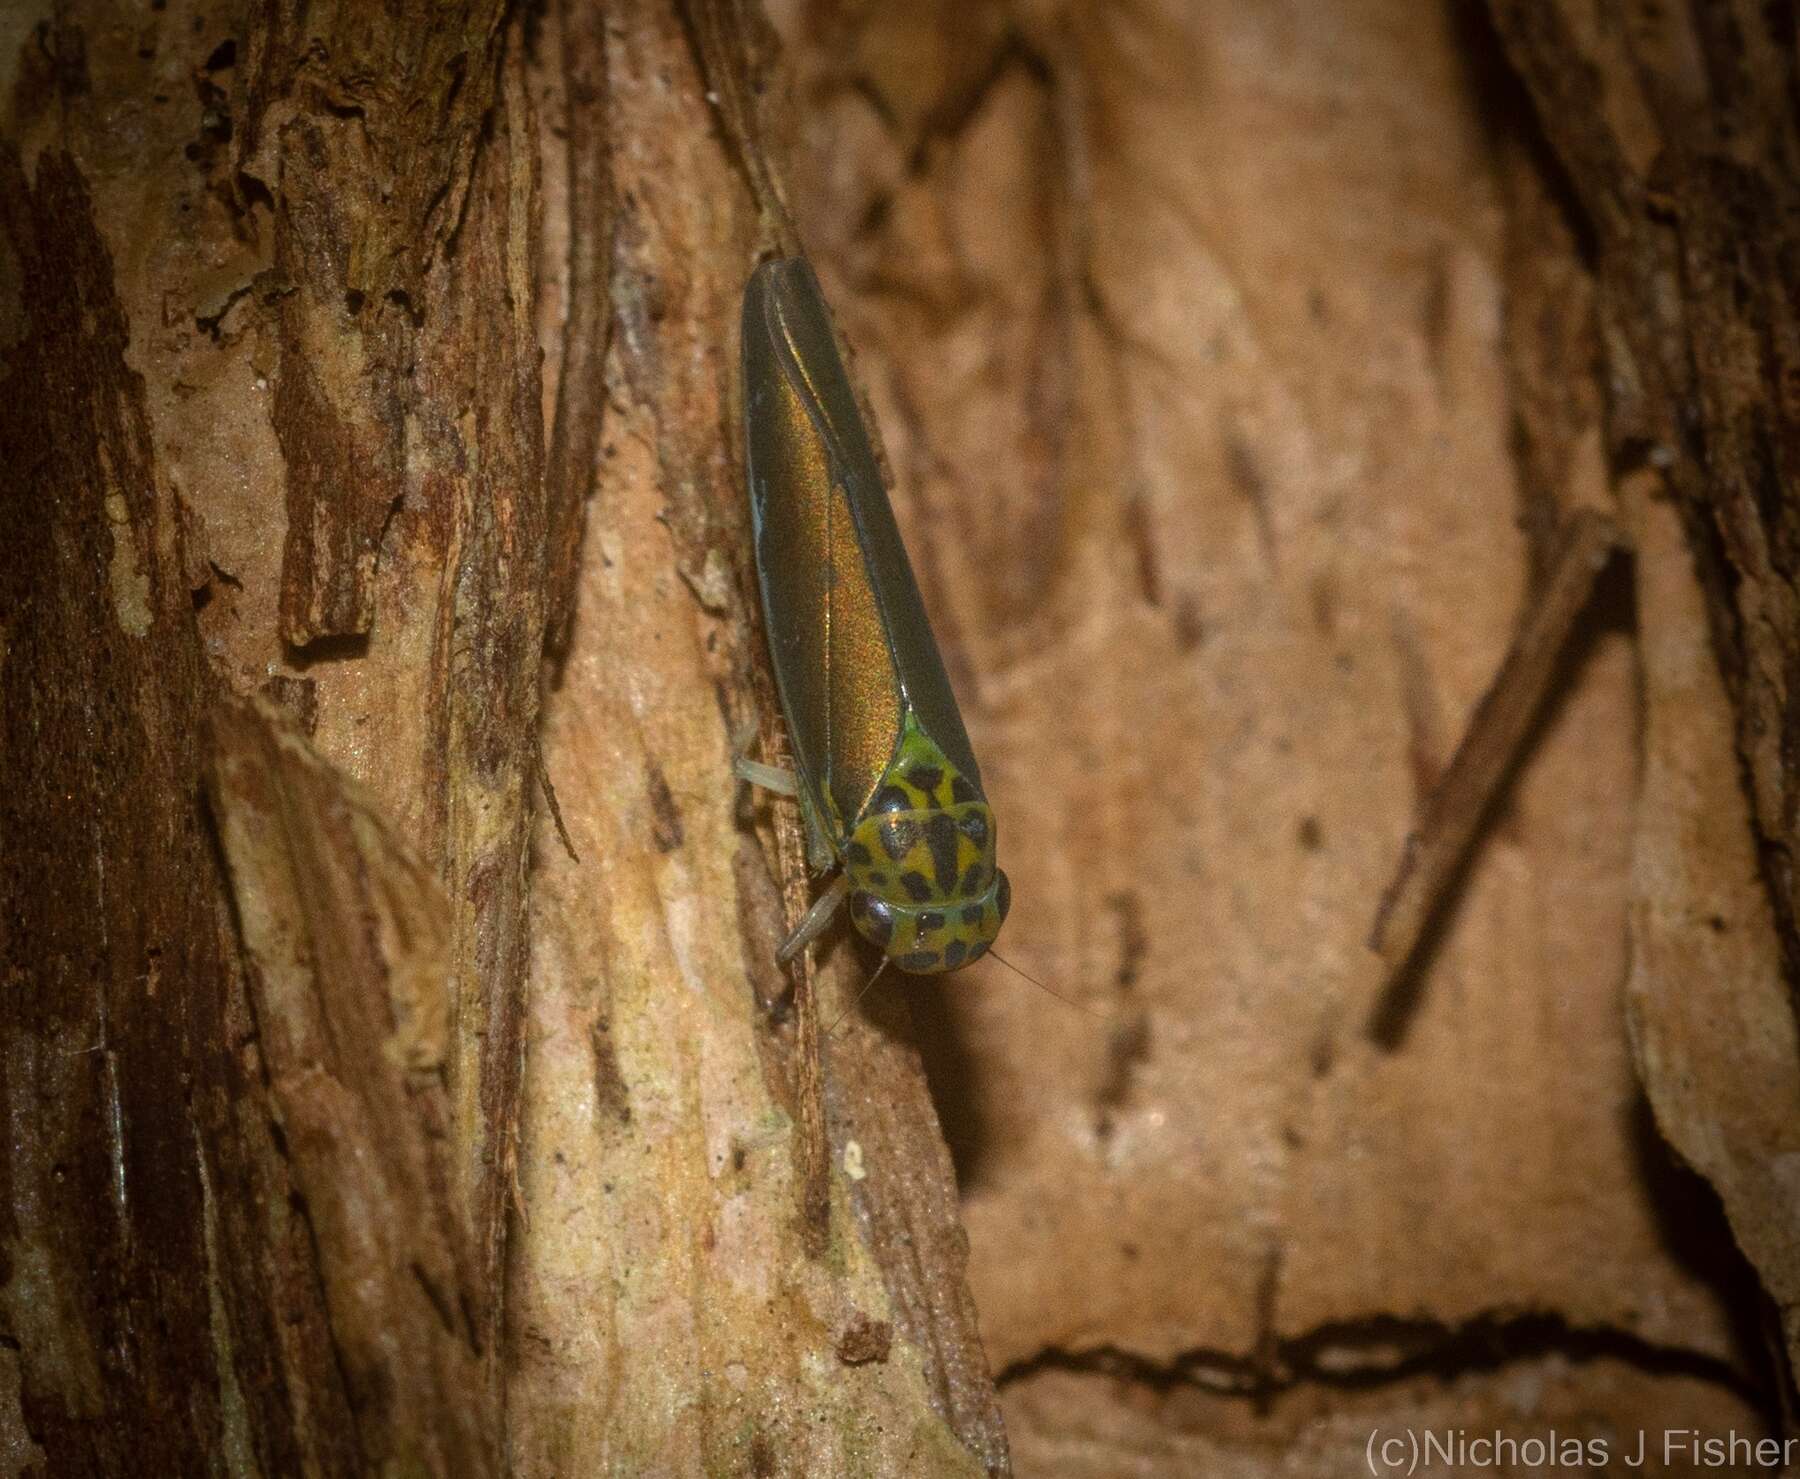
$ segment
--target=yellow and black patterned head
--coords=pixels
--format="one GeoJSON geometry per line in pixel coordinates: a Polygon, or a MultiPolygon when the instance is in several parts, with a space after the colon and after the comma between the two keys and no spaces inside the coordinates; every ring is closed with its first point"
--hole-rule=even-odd
{"type": "Polygon", "coordinates": [[[845,849],[845,868],[851,884],[848,906],[854,927],[903,971],[932,975],[957,968],[984,955],[996,936],[1010,905],[1010,884],[995,862],[995,828],[991,810],[978,788],[951,766],[925,736],[911,728],[845,849]]]}

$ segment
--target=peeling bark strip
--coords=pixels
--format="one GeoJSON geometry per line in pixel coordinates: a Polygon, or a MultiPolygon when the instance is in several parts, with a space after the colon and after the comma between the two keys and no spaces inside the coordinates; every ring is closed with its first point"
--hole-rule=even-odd
{"type": "Polygon", "coordinates": [[[448,1012],[449,909],[433,872],[392,836],[370,798],[324,763],[272,704],[227,700],[212,715],[208,789],[229,866],[240,928],[249,957],[256,1027],[273,1101],[318,1259],[334,1344],[346,1382],[363,1467],[443,1475],[498,1473],[498,1422],[487,1399],[478,1342],[483,1302],[452,1181],[448,1102],[442,1083],[448,1012]]]}
{"type": "Polygon", "coordinates": [[[1793,166],[1800,111],[1794,87],[1792,18],[1785,7],[1675,6],[1656,13],[1609,3],[1601,30],[1618,39],[1614,52],[1591,55],[1557,0],[1490,0],[1495,22],[1536,104],[1541,123],[1596,233],[1614,446],[1627,452],[1650,446],[1679,500],[1705,583],[1714,637],[1737,717],[1756,825],[1791,974],[1800,968],[1800,878],[1792,863],[1800,843],[1800,768],[1793,765],[1800,642],[1800,505],[1790,494],[1800,476],[1800,316],[1790,267],[1800,249],[1800,183],[1793,166]]]}
{"type": "MultiPolygon", "coordinates": [[[[1597,14],[1553,0],[1489,0],[1496,24],[1597,240],[1600,315],[1614,452],[1634,459],[1647,451],[1674,494],[1701,579],[1714,645],[1735,714],[1736,741],[1790,992],[1800,974],[1800,767],[1794,764],[1800,706],[1800,465],[1800,312],[1792,269],[1800,253],[1800,180],[1794,169],[1800,126],[1791,7],[1694,3],[1658,8],[1604,3],[1597,14]]],[[[1800,1357],[1788,1228],[1745,1224],[1745,1200],[1735,1194],[1733,1162],[1757,1141],[1755,1126],[1733,1125],[1724,1133],[1737,1142],[1695,1161],[1717,1181],[1765,1285],[1781,1298],[1789,1364],[1800,1357]]],[[[1666,1118],[1685,1101],[1684,1075],[1663,1083],[1667,1066],[1656,1053],[1639,1059],[1652,1098],[1666,1118]]],[[[1670,1134],[1685,1145],[1692,1136],[1676,1114],[1670,1134]]]]}
{"type": "MultiPolygon", "coordinates": [[[[901,1333],[922,1358],[932,1406],[964,1448],[990,1475],[1011,1472],[1005,1433],[967,1282],[968,1245],[958,1217],[954,1175],[915,1049],[882,1050],[865,1041],[847,1044],[838,1055],[838,1080],[824,1068],[819,1020],[818,969],[809,950],[799,961],[796,1007],[798,1230],[815,1258],[829,1249],[832,1149],[858,1137],[879,1173],[851,1185],[858,1229],[879,1267],[901,1333]]],[[[774,39],[759,7],[740,0],[684,0],[678,7],[732,160],[759,212],[759,236],[789,252],[803,249],[770,160],[764,102],[775,63],[774,39]]],[[[794,811],[784,808],[776,846],[793,923],[805,909],[810,877],[794,811]]],[[[766,653],[758,615],[746,622],[750,650],[760,669],[766,653]]],[[[766,716],[779,715],[765,668],[754,682],[766,716]]],[[[886,473],[879,427],[859,386],[865,420],[886,473]]],[[[760,614],[760,602],[752,598],[746,608],[760,614]]]]}
{"type": "Polygon", "coordinates": [[[248,37],[238,168],[267,188],[275,206],[275,271],[280,303],[282,358],[275,389],[275,426],[286,457],[288,520],[281,602],[282,637],[297,647],[324,637],[365,634],[374,615],[373,576],[382,533],[405,488],[410,377],[424,274],[460,220],[476,142],[493,100],[504,4],[499,0],[449,7],[413,0],[373,7],[348,0],[321,6],[275,2],[248,37]]]}
{"type": "Polygon", "coordinates": [[[1786,1170],[1800,1154],[1800,1057],[1772,911],[1758,872],[1721,681],[1712,658],[1692,636],[1704,622],[1702,597],[1672,509],[1645,499],[1637,521],[1639,607],[1648,615],[1639,640],[1645,676],[1645,776],[1634,841],[1631,969],[1626,996],[1634,1053],[1661,1132],[1715,1188],[1737,1237],[1774,1303],[1789,1348],[1800,1341],[1800,1196],[1786,1170]]]}

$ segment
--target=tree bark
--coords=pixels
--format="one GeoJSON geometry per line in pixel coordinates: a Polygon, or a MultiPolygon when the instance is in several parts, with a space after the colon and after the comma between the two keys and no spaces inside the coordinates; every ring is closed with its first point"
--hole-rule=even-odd
{"type": "Polygon", "coordinates": [[[1800,217],[1800,113],[1796,112],[1795,16],[1790,8],[1703,3],[1639,15],[1620,5],[1588,18],[1549,0],[1493,0],[1493,14],[1591,240],[1603,372],[1612,391],[1605,428],[1616,467],[1651,466],[1678,518],[1698,581],[1683,579],[1673,517],[1640,493],[1630,501],[1638,524],[1638,609],[1644,655],[1648,762],[1634,854],[1632,1024],[1639,1069],[1663,1134],[1714,1186],[1773,1307],[1790,1372],[1800,1352],[1800,1206],[1781,1169],[1800,1142],[1800,1062],[1795,1053],[1792,993],[1800,956],[1796,853],[1794,673],[1800,668],[1800,595],[1797,591],[1800,333],[1793,282],[1800,217]],[[1691,639],[1704,614],[1717,672],[1702,660],[1691,639]]]}
{"type": "Polygon", "coordinates": [[[6,110],[0,159],[0,1057],[0,1448],[12,1473],[841,1474],[1347,1472],[1374,1431],[1554,1432],[1629,1454],[1638,1431],[1779,1433],[1800,1341],[1792,683],[1800,640],[1793,572],[1795,26],[1782,6],[1372,0],[1231,5],[665,0],[138,7],[84,0],[0,21],[6,110]],[[773,953],[812,891],[796,813],[732,782],[733,754],[781,755],[742,489],[736,314],[755,262],[804,248],[818,266],[883,443],[895,504],[987,781],[1016,903],[1000,950],[1064,1003],[987,961],[939,984],[894,982],[846,931],[786,972],[773,953]]]}
{"type": "Polygon", "coordinates": [[[61,10],[21,38],[3,177],[7,319],[7,756],[6,1102],[16,1133],[6,1166],[8,1449],[53,1472],[316,1472],[1005,1471],[1006,1451],[967,1296],[952,1177],[913,1052],[866,1027],[835,1048],[858,1088],[833,1095],[834,1159],[816,1059],[796,1049],[792,990],[772,964],[783,896],[806,882],[739,823],[729,753],[743,723],[772,725],[730,417],[735,307],[759,234],[757,202],[712,130],[697,38],[746,75],[769,38],[730,10],[708,20],[659,5],[561,12],[272,6],[224,19],[178,3],[144,19],[103,6],[61,10]],[[578,863],[536,830],[555,783],[578,863]],[[543,722],[547,648],[563,675],[543,722]],[[606,510],[594,540],[581,533],[597,487],[606,510]],[[558,192],[547,238],[542,175],[558,192]]]}

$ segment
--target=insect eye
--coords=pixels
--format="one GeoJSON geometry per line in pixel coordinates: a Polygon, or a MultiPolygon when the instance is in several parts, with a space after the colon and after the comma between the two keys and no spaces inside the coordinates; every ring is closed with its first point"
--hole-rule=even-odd
{"type": "Polygon", "coordinates": [[[894,920],[891,906],[875,895],[860,891],[850,894],[849,906],[853,924],[861,934],[879,949],[885,950],[894,933],[894,920]]]}
{"type": "Polygon", "coordinates": [[[997,879],[995,897],[999,920],[1003,922],[1009,913],[1011,894],[1010,883],[1004,871],[996,869],[997,879]]]}
{"type": "Polygon", "coordinates": [[[877,792],[871,804],[871,809],[877,813],[905,811],[912,809],[913,803],[911,796],[902,788],[893,784],[887,784],[877,792]]]}

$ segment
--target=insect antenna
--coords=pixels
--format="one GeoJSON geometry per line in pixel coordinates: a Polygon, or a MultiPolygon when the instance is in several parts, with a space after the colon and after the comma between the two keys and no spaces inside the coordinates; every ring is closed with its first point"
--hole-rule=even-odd
{"type": "Polygon", "coordinates": [[[1077,1010],[1101,1020],[1108,1020],[1107,1015],[1056,991],[1003,956],[997,951],[990,948],[986,953],[1020,977],[1067,1005],[1077,1010]]]}
{"type": "Polygon", "coordinates": [[[827,1030],[827,1036],[835,1036],[837,1029],[850,1014],[858,1007],[890,962],[890,958],[884,955],[882,960],[851,1004],[842,1011],[827,1030]]]}

